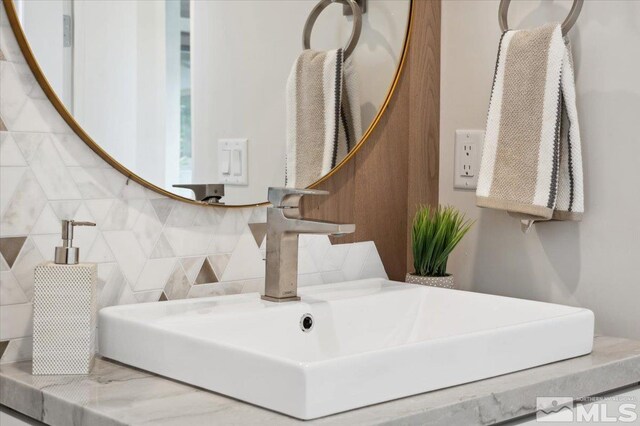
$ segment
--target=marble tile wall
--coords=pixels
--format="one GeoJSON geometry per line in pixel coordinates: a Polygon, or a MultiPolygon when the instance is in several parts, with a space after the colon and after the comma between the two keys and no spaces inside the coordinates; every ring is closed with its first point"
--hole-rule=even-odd
{"type": "MultiPolygon", "coordinates": [[[[264,288],[264,245],[266,208],[218,208],[194,206],[164,197],[128,180],[90,150],[69,128],[50,103],[34,78],[16,42],[2,6],[0,21],[0,362],[5,363],[29,358],[31,354],[31,325],[34,267],[42,262],[52,259],[55,246],[60,244],[60,219],[71,219],[96,221],[97,227],[78,228],[74,243],[81,248],[82,261],[98,263],[98,302],[100,307],[122,304],[260,291],[264,288]]],[[[333,246],[326,236],[305,236],[300,241],[299,284],[303,286],[370,277],[387,277],[373,241],[333,246]]]]}

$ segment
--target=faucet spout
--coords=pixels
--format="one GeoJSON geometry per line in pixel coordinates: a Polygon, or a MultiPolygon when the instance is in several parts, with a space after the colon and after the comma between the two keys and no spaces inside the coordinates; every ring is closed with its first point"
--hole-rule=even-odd
{"type": "Polygon", "coordinates": [[[317,220],[311,220],[295,218],[291,219],[285,217],[286,224],[285,228],[289,228],[283,232],[290,232],[300,234],[317,234],[324,235],[341,236],[355,232],[355,224],[344,224],[327,221],[317,220]]]}
{"type": "Polygon", "coordinates": [[[299,202],[303,195],[317,195],[326,194],[326,191],[304,190],[299,190],[288,188],[269,188],[269,200],[274,206],[267,209],[267,242],[265,286],[265,294],[261,297],[266,300],[278,302],[300,300],[297,294],[298,250],[298,240],[300,234],[318,234],[340,236],[355,232],[355,224],[343,224],[318,220],[307,220],[301,217],[299,209],[299,202]]]}

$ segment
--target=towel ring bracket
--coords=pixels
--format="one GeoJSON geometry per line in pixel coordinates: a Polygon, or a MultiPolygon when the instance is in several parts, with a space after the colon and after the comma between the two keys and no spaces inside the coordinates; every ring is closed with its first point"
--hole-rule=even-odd
{"type": "Polygon", "coordinates": [[[316,20],[325,8],[334,3],[339,3],[350,7],[353,18],[353,30],[345,48],[344,49],[344,57],[345,59],[349,57],[358,43],[362,27],[362,12],[355,0],[321,0],[312,10],[305,23],[303,33],[303,47],[305,50],[310,48],[311,33],[316,20]]]}
{"type": "MultiPolygon", "coordinates": [[[[561,26],[563,36],[566,35],[573,26],[577,20],[582,8],[584,0],[574,0],[571,8],[568,15],[564,21],[561,26]]],[[[508,10],[511,0],[501,0],[499,7],[499,21],[500,27],[503,32],[509,30],[508,19],[507,21],[508,10]]]]}

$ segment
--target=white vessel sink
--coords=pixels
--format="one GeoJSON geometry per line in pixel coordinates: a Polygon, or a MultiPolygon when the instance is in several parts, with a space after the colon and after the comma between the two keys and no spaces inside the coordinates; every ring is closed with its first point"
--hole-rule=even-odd
{"type": "Polygon", "coordinates": [[[301,302],[274,303],[261,300],[258,293],[111,307],[100,310],[99,318],[100,350],[102,356],[302,419],[311,419],[351,409],[528,368],[586,354],[592,350],[594,317],[591,310],[469,292],[418,286],[379,279],[372,279],[300,289],[301,302]],[[305,314],[313,315],[313,328],[307,332],[302,330],[301,319],[305,314]]]}

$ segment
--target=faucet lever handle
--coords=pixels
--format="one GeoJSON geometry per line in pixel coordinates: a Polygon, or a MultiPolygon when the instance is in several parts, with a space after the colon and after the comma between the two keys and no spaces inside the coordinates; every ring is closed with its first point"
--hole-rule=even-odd
{"type": "Polygon", "coordinates": [[[324,190],[306,189],[275,187],[269,187],[268,192],[268,200],[275,208],[295,208],[299,207],[300,201],[301,198],[306,195],[327,195],[330,193],[324,190]]]}

